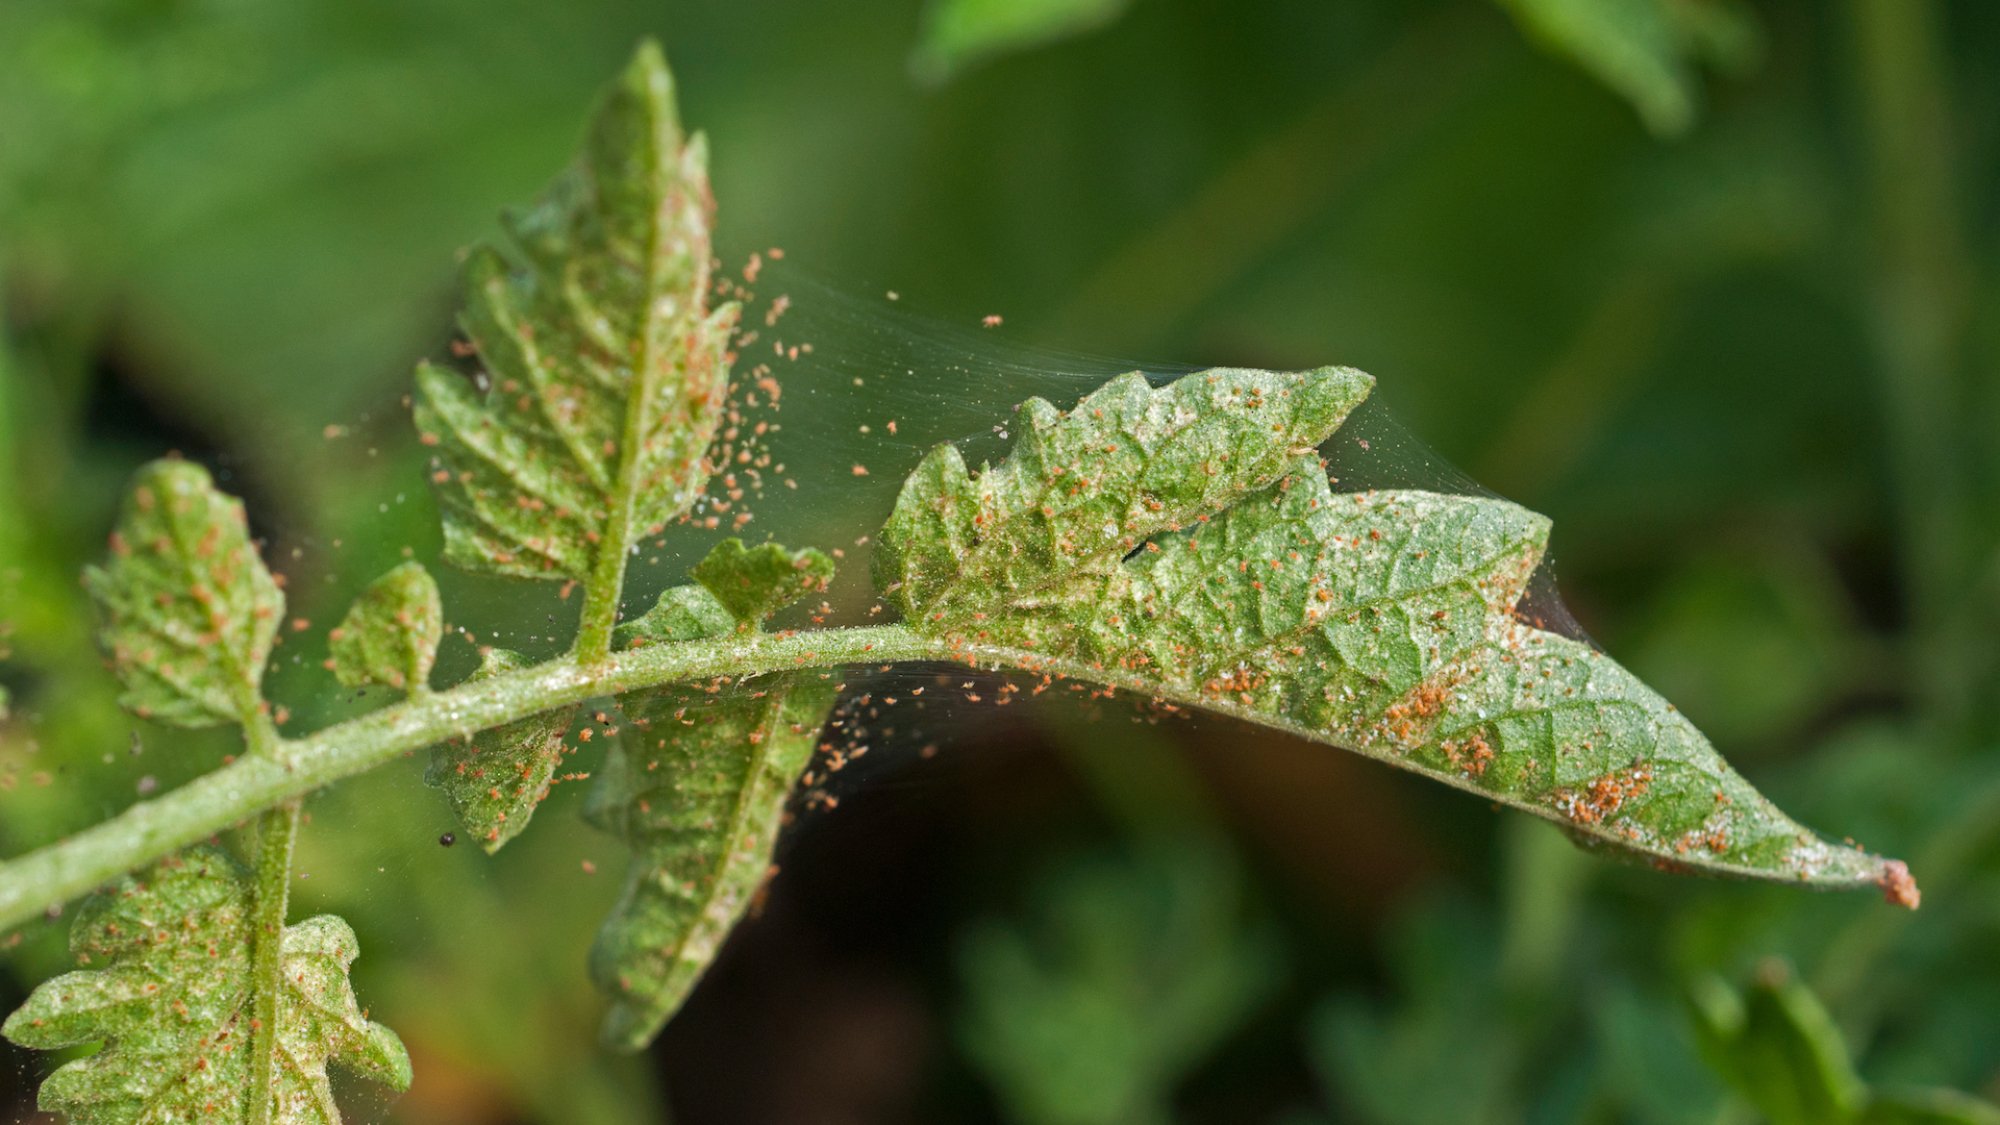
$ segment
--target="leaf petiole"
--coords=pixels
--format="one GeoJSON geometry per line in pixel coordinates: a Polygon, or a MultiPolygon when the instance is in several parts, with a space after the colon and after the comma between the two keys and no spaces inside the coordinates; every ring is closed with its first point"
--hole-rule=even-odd
{"type": "Polygon", "coordinates": [[[266,812],[260,817],[255,871],[251,995],[252,1020],[250,1125],[270,1125],[273,1106],[281,989],[283,985],[283,947],[293,858],[302,803],[294,798],[266,812]]]}

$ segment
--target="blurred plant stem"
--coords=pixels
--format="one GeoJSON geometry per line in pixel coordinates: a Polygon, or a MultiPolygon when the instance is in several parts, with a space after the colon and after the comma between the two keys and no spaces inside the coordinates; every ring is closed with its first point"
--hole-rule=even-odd
{"type": "MultiPolygon", "coordinates": [[[[1992,623],[1976,603],[1983,560],[1992,554],[1992,519],[1982,517],[1968,472],[1981,458],[1979,439],[1969,428],[1971,399],[1964,347],[1975,272],[1965,254],[1953,155],[1953,111],[1944,66],[1939,14],[1932,0],[1851,0],[1847,10],[1860,125],[1868,157],[1875,238],[1867,293],[1899,512],[1909,663],[1917,724],[1943,754],[1991,736],[1996,698],[1981,676],[1992,623]]],[[[1966,793],[1955,814],[1936,828],[1912,858],[1933,894],[1949,893],[1988,845],[2000,816],[2000,779],[1966,793]]],[[[1860,916],[1831,943],[1813,975],[1816,989],[1835,1005],[1860,993],[1910,922],[1903,918],[1860,916]]]]}
{"type": "MultiPolygon", "coordinates": [[[[53,334],[53,342],[38,350],[41,362],[33,362],[9,325],[0,322],[0,595],[1,655],[18,642],[37,648],[57,648],[94,665],[75,609],[74,583],[62,577],[65,559],[49,559],[50,547],[63,554],[44,514],[54,504],[71,464],[66,438],[76,430],[81,411],[83,341],[98,325],[73,316],[53,334]]],[[[4,262],[0,262],[0,310],[10,306],[4,262]]]]}
{"type": "Polygon", "coordinates": [[[1978,455],[1966,427],[1970,406],[1963,351],[1974,271],[1966,257],[1953,155],[1954,117],[1939,36],[1939,14],[1932,0],[1852,0],[1848,8],[1860,127],[1868,163],[1874,242],[1867,291],[1894,483],[1900,497],[1901,547],[1914,690],[1925,726],[1949,739],[1971,735],[1983,621],[1966,609],[1974,566],[1977,521],[1965,472],[1978,455]]]}

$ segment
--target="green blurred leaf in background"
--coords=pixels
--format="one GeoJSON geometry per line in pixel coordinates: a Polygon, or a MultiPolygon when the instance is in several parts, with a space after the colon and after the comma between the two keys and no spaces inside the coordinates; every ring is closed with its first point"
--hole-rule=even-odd
{"type": "Polygon", "coordinates": [[[1567,57],[1631,103],[1649,129],[1663,136],[1682,136],[1694,125],[1700,101],[1700,68],[1706,64],[1726,74],[1739,75],[1756,66],[1761,52],[1760,31],[1749,8],[1735,0],[1498,0],[1529,35],[1551,52],[1567,57]]]}
{"type": "Polygon", "coordinates": [[[911,72],[920,80],[936,84],[987,57],[1026,49],[1109,25],[1123,14],[1133,0],[927,0],[924,10],[922,36],[910,59],[911,72]]]}
{"type": "Polygon", "coordinates": [[[1080,857],[1036,879],[1030,908],[1017,920],[988,919],[967,929],[957,951],[965,998],[959,1033],[968,1051],[996,1088],[1009,1120],[1027,1125],[1146,1125],[1174,1120],[1171,1103],[1178,1082],[1250,1016],[1279,980],[1280,955],[1269,928],[1246,916],[1239,876],[1228,853],[1195,846],[1142,848],[1133,854],[1080,857]]]}

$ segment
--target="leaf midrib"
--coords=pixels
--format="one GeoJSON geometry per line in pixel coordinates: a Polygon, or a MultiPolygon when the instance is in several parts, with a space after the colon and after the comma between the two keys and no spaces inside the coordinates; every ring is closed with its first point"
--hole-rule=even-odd
{"type": "MultiPolygon", "coordinates": [[[[597,661],[609,654],[631,539],[631,526],[644,449],[646,421],[662,380],[655,342],[662,317],[659,296],[665,285],[666,231],[663,213],[678,170],[665,167],[669,147],[677,153],[681,145],[661,135],[658,120],[648,120],[654,150],[647,171],[652,179],[645,240],[646,264],[643,304],[633,322],[639,337],[638,354],[628,382],[618,453],[619,461],[604,530],[587,583],[584,607],[575,646],[580,658],[597,661]]],[[[698,286],[690,299],[694,307],[700,309],[704,296],[698,286]]]]}
{"type": "Polygon", "coordinates": [[[686,964],[685,951],[696,938],[710,936],[714,931],[713,910],[720,901],[726,873],[736,861],[740,843],[750,826],[751,811],[756,804],[751,798],[765,780],[784,718],[791,685],[786,678],[768,688],[766,717],[754,728],[758,737],[751,741],[752,749],[743,777],[743,782],[734,795],[728,823],[728,831],[719,860],[709,873],[704,891],[697,900],[693,920],[671,947],[671,974],[686,964]]]}
{"type": "MultiPolygon", "coordinates": [[[[244,530],[243,550],[251,557],[243,562],[239,581],[231,585],[248,593],[250,604],[246,611],[232,595],[238,590],[226,590],[215,582],[207,582],[218,602],[247,618],[241,625],[251,633],[246,637],[232,635],[238,622],[226,622],[225,628],[216,630],[225,641],[208,648],[229,675],[229,701],[234,706],[237,721],[247,723],[254,719],[259,701],[258,684],[262,676],[252,676],[234,642],[246,643],[254,639],[256,571],[263,566],[244,530]]],[[[186,581],[178,584],[186,591],[205,576],[205,571],[197,566],[194,548],[187,541],[188,531],[170,490],[156,487],[156,492],[168,492],[157,499],[174,551],[176,563],[186,581]]],[[[224,507],[220,519],[227,537],[230,504],[210,487],[191,497],[191,507],[200,507],[203,520],[217,520],[216,506],[224,507]]],[[[158,616],[147,614],[148,632],[181,648],[188,647],[161,629],[158,616]]],[[[193,602],[192,595],[184,592],[179,596],[193,602]]]]}

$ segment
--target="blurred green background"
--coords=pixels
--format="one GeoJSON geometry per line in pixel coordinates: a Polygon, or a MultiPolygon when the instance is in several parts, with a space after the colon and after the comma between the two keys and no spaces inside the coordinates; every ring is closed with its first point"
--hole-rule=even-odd
{"type": "MultiPolygon", "coordinates": [[[[19,853],[213,766],[230,744],[133,724],[92,650],[75,572],[98,551],[126,473],[170,448],[206,460],[247,503],[299,617],[324,622],[405,551],[430,559],[438,538],[402,402],[411,363],[450,338],[454,254],[564,163],[593,90],[645,33],[666,43],[688,121],[710,133],[725,263],[772,245],[845,292],[896,291],[964,326],[998,311],[1014,343],[1205,364],[1366,367],[1399,423],[1486,486],[1554,517],[1563,594],[1585,629],[1693,717],[1750,778],[1807,823],[1911,861],[1927,896],[1914,916],[1869,900],[1666,877],[1582,858],[1552,830],[1333,751],[1218,722],[1135,723],[1121,705],[947,706],[897,720],[865,780],[792,832],[767,902],[648,1057],[599,1053],[582,957],[622,862],[561,787],[531,833],[496,859],[435,844],[449,814],[405,762],[318,798],[302,854],[298,911],[337,910],[360,932],[359,994],[411,1047],[418,1083],[393,1105],[357,1088],[354,1117],[429,1124],[650,1122],[1433,1123],[1855,1121],[1994,1119],[1936,1089],[2000,1099],[2000,4],[1922,0],[572,0],[4,0],[0,18],[0,678],[14,702],[0,729],[0,852],[19,853]]],[[[1004,421],[1013,386],[980,377],[976,348],[943,370],[789,410],[803,490],[845,475],[857,418],[917,415],[946,438],[1004,421]]],[[[799,542],[864,535],[918,448],[876,445],[871,477],[772,526],[799,542]]],[[[555,650],[560,603],[459,577],[446,585],[455,622],[555,650]]],[[[303,730],[366,706],[333,690],[316,628],[289,636],[271,686],[303,730]]],[[[59,920],[0,941],[0,1009],[64,964],[59,920]]],[[[0,1044],[0,1119],[29,1122],[40,1061],[0,1044]]],[[[845,342],[908,330],[864,319],[845,342]]]]}

